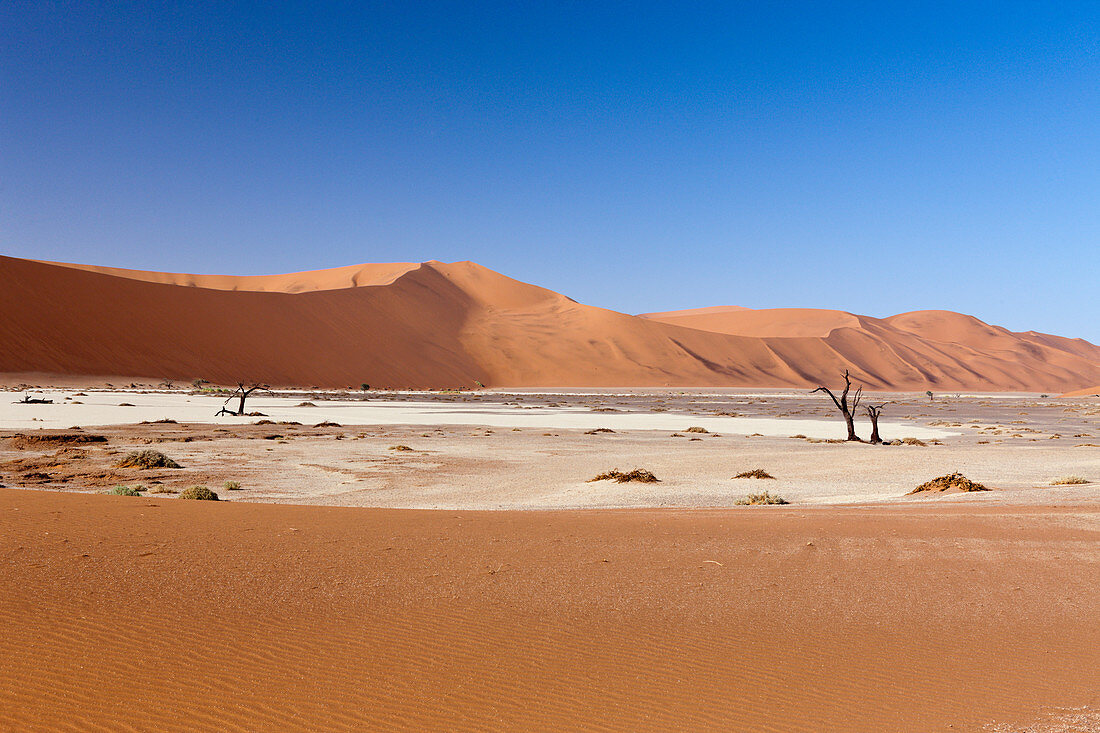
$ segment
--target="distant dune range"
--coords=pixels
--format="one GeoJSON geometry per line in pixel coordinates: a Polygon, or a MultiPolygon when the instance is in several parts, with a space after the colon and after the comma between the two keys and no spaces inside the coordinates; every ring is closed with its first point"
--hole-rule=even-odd
{"type": "Polygon", "coordinates": [[[184,275],[33,261],[0,256],[0,373],[91,377],[107,375],[188,380],[200,377],[219,384],[251,379],[282,386],[472,387],[476,381],[496,387],[804,387],[837,383],[839,373],[849,367],[866,388],[892,390],[964,390],[1066,392],[1100,384],[1100,347],[1085,341],[1031,332],[1014,333],[969,316],[943,311],[921,311],[880,319],[829,310],[712,308],[633,316],[578,303],[558,293],[511,279],[471,262],[367,264],[313,272],[266,276],[184,275]]]}

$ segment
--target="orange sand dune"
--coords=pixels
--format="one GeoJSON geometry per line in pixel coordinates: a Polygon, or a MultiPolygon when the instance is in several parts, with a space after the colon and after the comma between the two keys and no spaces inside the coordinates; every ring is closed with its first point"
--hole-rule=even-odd
{"type": "Polygon", "coordinates": [[[388,285],[402,275],[418,267],[417,263],[390,263],[354,265],[324,270],[261,276],[230,276],[155,272],[90,265],[71,264],[41,261],[43,263],[148,282],[222,290],[295,293],[322,290],[331,290],[368,285],[388,285]]]}
{"type": "Polygon", "coordinates": [[[867,388],[902,390],[1007,390],[1063,392],[1100,382],[1100,346],[1036,333],[1016,334],[961,315],[930,312],[875,319],[835,311],[715,309],[637,317],[577,303],[562,295],[506,277],[470,262],[370,265],[282,276],[234,277],[175,275],[61,265],[0,256],[0,374],[111,375],[188,380],[201,377],[219,384],[254,379],[276,385],[342,387],[367,383],[378,387],[535,386],[571,387],[664,386],[801,387],[834,382],[849,367],[867,388]]]}
{"type": "Polygon", "coordinates": [[[1100,396],[1100,385],[1079,390],[1076,390],[1060,395],[1066,397],[1079,397],[1100,396]]]}
{"type": "Polygon", "coordinates": [[[431,512],[200,502],[0,489],[0,625],[0,730],[84,730],[562,730],[802,732],[958,731],[1022,730],[1058,709],[1100,705],[1094,673],[1100,665],[1100,573],[1096,514],[1092,509],[954,506],[547,512],[431,512]]]}

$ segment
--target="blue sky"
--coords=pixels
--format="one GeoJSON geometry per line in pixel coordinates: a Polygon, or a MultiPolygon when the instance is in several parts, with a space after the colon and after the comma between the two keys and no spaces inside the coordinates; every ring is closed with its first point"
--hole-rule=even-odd
{"type": "Polygon", "coordinates": [[[878,316],[931,307],[962,311],[1016,330],[1033,329],[1100,341],[1100,5],[1070,3],[449,3],[80,3],[8,1],[0,9],[0,250],[14,256],[171,271],[261,274],[379,261],[470,260],[585,302],[631,313],[725,304],[835,308],[878,316]]]}

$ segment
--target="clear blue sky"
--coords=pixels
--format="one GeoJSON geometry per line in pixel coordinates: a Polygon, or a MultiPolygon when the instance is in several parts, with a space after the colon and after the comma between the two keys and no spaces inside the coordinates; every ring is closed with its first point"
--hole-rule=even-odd
{"type": "Polygon", "coordinates": [[[726,304],[836,308],[879,316],[929,307],[958,310],[1016,330],[1033,329],[1100,340],[1100,5],[1062,2],[903,3],[470,3],[77,3],[7,0],[0,7],[0,252],[16,256],[173,271],[260,274],[379,261],[470,260],[594,305],[635,312],[726,304]]]}

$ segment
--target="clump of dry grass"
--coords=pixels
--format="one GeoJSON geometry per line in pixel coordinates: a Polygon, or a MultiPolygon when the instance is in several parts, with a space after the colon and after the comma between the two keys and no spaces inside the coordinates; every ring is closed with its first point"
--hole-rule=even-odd
{"type": "Polygon", "coordinates": [[[927,443],[919,439],[911,437],[906,437],[901,439],[901,443],[907,445],[926,447],[927,443]]]}
{"type": "Polygon", "coordinates": [[[314,403],[309,401],[305,401],[300,403],[299,403],[295,406],[298,407],[314,407],[318,406],[314,403]]]}
{"type": "Polygon", "coordinates": [[[389,447],[390,450],[397,451],[412,451],[413,449],[406,445],[394,445],[389,447]]]}
{"type": "Polygon", "coordinates": [[[644,469],[636,468],[628,472],[622,472],[617,469],[613,469],[608,472],[602,473],[593,478],[588,480],[588,483],[605,480],[613,480],[619,483],[633,482],[650,483],[660,482],[653,473],[644,469]]]}
{"type": "Polygon", "coordinates": [[[1081,485],[1090,483],[1088,480],[1080,476],[1073,475],[1062,476],[1051,481],[1049,485],[1081,485]]]}
{"type": "Polygon", "coordinates": [[[132,452],[128,454],[115,465],[118,467],[130,467],[146,469],[159,468],[182,468],[179,464],[159,451],[147,450],[132,452]]]}
{"type": "Polygon", "coordinates": [[[223,489],[228,491],[239,490],[242,488],[239,482],[231,480],[228,480],[223,483],[223,489]]]}
{"type": "Polygon", "coordinates": [[[178,490],[167,486],[160,485],[152,487],[148,491],[148,493],[153,494],[174,494],[178,493],[178,490]]]}
{"type": "Polygon", "coordinates": [[[218,495],[205,486],[193,486],[186,489],[180,493],[179,498],[189,500],[202,500],[219,501],[218,495]]]}
{"type": "Polygon", "coordinates": [[[990,491],[988,487],[970,480],[958,472],[942,476],[920,485],[910,492],[910,494],[929,491],[937,491],[941,492],[953,489],[965,492],[990,491]]]}
{"type": "Polygon", "coordinates": [[[685,432],[692,433],[707,433],[709,432],[706,428],[694,426],[686,429],[685,432]]]}
{"type": "Polygon", "coordinates": [[[329,421],[323,421],[313,426],[314,428],[335,427],[341,427],[341,425],[337,423],[329,421]]]}
{"type": "Polygon", "coordinates": [[[743,498],[736,501],[735,505],[785,505],[790,503],[780,496],[765,491],[761,493],[750,494],[743,498]]]}
{"type": "Polygon", "coordinates": [[[768,479],[775,480],[775,477],[766,472],[765,470],[757,468],[748,471],[742,472],[732,477],[734,479],[768,479]]]}
{"type": "Polygon", "coordinates": [[[141,493],[139,492],[145,487],[131,487],[123,485],[117,485],[108,492],[113,495],[140,497],[141,493]]]}
{"type": "Polygon", "coordinates": [[[597,428],[591,430],[585,431],[585,435],[592,435],[602,433],[614,433],[615,431],[611,429],[605,428],[597,428]]]}

